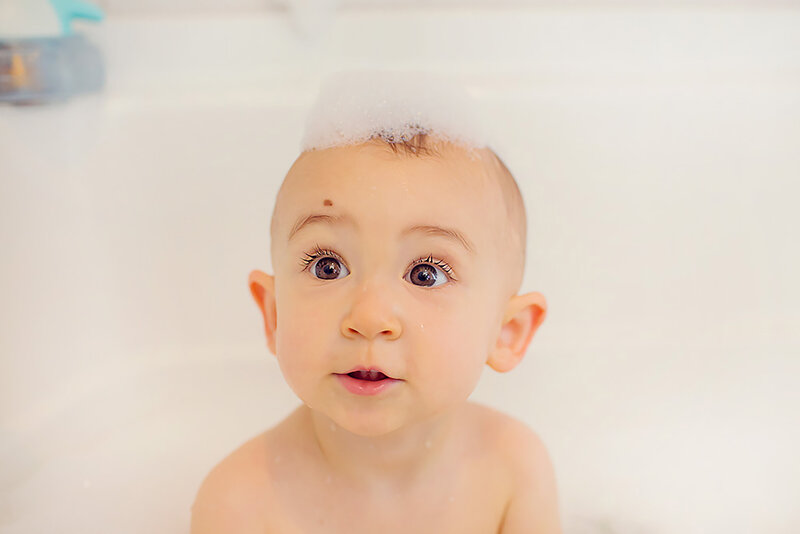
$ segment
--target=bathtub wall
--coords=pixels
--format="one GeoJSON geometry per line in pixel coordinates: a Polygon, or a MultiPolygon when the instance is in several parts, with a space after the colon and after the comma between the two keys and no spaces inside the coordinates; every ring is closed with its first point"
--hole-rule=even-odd
{"type": "Polygon", "coordinates": [[[432,69],[457,75],[493,119],[497,149],[520,183],[529,215],[528,262],[522,291],[543,291],[550,303],[549,315],[519,368],[501,376],[487,368],[473,399],[512,414],[534,427],[548,445],[556,467],[562,507],[570,532],[683,533],[793,533],[799,530],[798,413],[800,258],[797,242],[800,154],[800,9],[788,3],[616,4],[513,4],[500,7],[345,9],[331,19],[239,3],[248,11],[176,10],[108,0],[109,18],[99,27],[76,25],[105,51],[109,73],[106,93],[47,107],[0,108],[0,452],[16,461],[0,470],[0,523],[13,532],[47,532],[51,520],[72,531],[92,532],[81,511],[103,502],[108,521],[125,518],[141,532],[185,528],[193,492],[210,467],[240,442],[277,422],[297,403],[265,346],[259,315],[246,284],[251,268],[271,271],[267,229],[277,187],[297,153],[304,116],[324,73],[366,67],[432,69]],[[130,492],[127,504],[102,498],[114,491],[130,492]]]}

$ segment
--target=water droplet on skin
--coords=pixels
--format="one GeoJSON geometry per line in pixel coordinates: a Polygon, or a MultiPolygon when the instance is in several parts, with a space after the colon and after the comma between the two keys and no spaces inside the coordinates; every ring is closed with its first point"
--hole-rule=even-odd
{"type": "Polygon", "coordinates": [[[424,330],[424,324],[420,323],[420,326],[421,330],[424,330]]]}

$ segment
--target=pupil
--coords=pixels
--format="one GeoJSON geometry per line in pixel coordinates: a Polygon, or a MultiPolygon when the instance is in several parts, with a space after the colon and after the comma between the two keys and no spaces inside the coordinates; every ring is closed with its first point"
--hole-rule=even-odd
{"type": "Polygon", "coordinates": [[[337,278],[340,271],[340,268],[338,264],[338,261],[332,258],[324,258],[318,262],[316,266],[316,273],[319,277],[324,278],[329,275],[333,279],[337,278]]]}
{"type": "Polygon", "coordinates": [[[421,285],[431,287],[436,280],[436,273],[434,269],[430,266],[426,265],[417,265],[412,271],[411,276],[413,281],[415,277],[419,281],[423,284],[421,285]]]}

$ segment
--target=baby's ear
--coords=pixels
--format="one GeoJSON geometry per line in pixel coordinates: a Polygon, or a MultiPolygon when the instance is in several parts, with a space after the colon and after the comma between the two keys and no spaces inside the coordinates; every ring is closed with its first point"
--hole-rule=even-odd
{"type": "Polygon", "coordinates": [[[263,315],[265,328],[269,350],[276,356],[276,342],[277,314],[274,284],[274,276],[269,275],[257,270],[253,270],[249,276],[249,287],[252,294],[263,315]]]}
{"type": "Polygon", "coordinates": [[[511,370],[521,361],[534,334],[545,318],[547,307],[546,299],[541,293],[533,292],[512,297],[508,303],[497,341],[487,360],[487,364],[497,372],[506,372],[511,370]]]}

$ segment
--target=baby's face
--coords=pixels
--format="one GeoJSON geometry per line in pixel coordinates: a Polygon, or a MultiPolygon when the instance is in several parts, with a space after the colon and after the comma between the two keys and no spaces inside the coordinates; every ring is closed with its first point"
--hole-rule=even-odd
{"type": "Polygon", "coordinates": [[[448,144],[441,156],[412,157],[393,154],[384,146],[372,143],[304,153],[293,165],[277,198],[272,240],[276,317],[275,353],[289,386],[307,404],[357,435],[380,435],[448,409],[466,400],[474,388],[497,338],[508,296],[502,296],[503,278],[507,273],[498,233],[508,231],[502,196],[480,160],[472,159],[461,149],[448,144]],[[400,380],[374,396],[359,395],[347,390],[339,376],[361,366],[379,368],[387,375],[400,380]]]}

